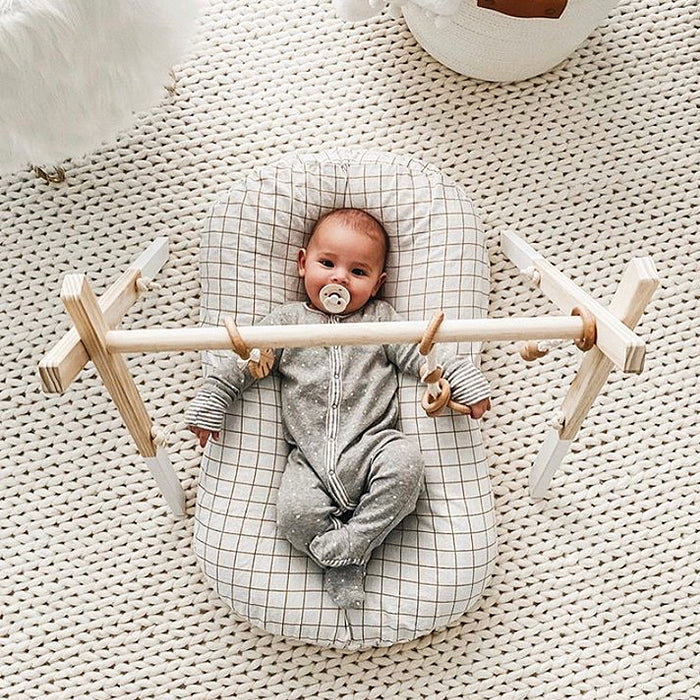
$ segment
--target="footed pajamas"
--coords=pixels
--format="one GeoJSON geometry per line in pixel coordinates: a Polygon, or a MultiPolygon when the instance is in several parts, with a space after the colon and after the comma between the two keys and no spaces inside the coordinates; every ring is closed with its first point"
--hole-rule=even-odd
{"type": "MultiPolygon", "coordinates": [[[[372,552],[396,525],[415,508],[423,480],[424,462],[417,444],[395,429],[399,417],[397,369],[417,377],[424,360],[415,344],[388,344],[372,346],[340,346],[276,349],[273,369],[281,378],[283,434],[291,449],[281,481],[277,502],[277,522],[281,535],[323,567],[365,566],[372,552]]],[[[226,409],[254,380],[237,360],[209,376],[186,412],[185,420],[190,424],[213,431],[222,430],[226,409]]],[[[345,316],[327,314],[299,301],[279,307],[261,321],[261,325],[376,322],[403,320],[389,303],[373,299],[361,309],[345,316]]],[[[438,359],[451,386],[453,399],[468,406],[489,396],[489,387],[484,377],[469,359],[445,353],[441,357],[438,345],[438,359]]]]}

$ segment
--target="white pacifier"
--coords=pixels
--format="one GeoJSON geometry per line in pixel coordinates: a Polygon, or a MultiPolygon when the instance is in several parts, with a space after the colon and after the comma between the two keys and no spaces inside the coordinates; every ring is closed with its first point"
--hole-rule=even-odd
{"type": "Polygon", "coordinates": [[[331,283],[322,287],[319,293],[319,298],[325,310],[331,313],[342,313],[346,308],[350,301],[350,295],[346,288],[339,284],[331,283]]]}

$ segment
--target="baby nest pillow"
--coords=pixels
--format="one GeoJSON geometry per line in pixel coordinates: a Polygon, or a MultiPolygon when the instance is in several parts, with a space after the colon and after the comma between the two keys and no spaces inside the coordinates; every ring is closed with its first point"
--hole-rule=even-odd
{"type": "MultiPolygon", "coordinates": [[[[425,485],[414,513],[404,519],[371,556],[365,580],[366,600],[361,609],[339,609],[322,589],[322,570],[276,531],[275,501],[288,450],[282,436],[279,379],[273,375],[255,383],[229,411],[220,441],[207,443],[200,471],[194,525],[194,551],[207,580],[235,614],[270,632],[326,646],[353,648],[389,645],[424,635],[455,620],[477,604],[492,572],[496,548],[493,498],[478,423],[455,413],[429,419],[419,406],[424,387],[415,378],[399,375],[400,430],[418,441],[426,462],[425,485]]],[[[409,157],[356,150],[336,150],[313,155],[296,155],[252,172],[217,202],[206,221],[201,250],[201,320],[204,325],[219,325],[230,315],[242,326],[254,324],[278,305],[306,298],[296,267],[296,252],[305,245],[316,219],[330,210],[347,206],[366,210],[384,224],[390,240],[386,283],[380,295],[408,319],[429,321],[436,310],[443,310],[447,318],[478,318],[486,316],[490,273],[480,223],[464,191],[434,168],[409,157]]],[[[205,374],[231,357],[229,352],[203,352],[205,374]]],[[[462,342],[457,350],[474,355],[478,347],[462,342]]]]}

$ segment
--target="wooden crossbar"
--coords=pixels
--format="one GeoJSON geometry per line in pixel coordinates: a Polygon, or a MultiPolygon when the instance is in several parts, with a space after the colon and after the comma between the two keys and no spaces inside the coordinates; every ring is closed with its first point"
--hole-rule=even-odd
{"type": "MultiPolygon", "coordinates": [[[[426,329],[428,321],[403,321],[395,322],[354,323],[333,325],[325,324],[312,324],[236,327],[247,347],[270,347],[268,348],[358,345],[374,345],[392,343],[419,343],[426,329]]],[[[543,318],[530,317],[494,319],[445,320],[436,334],[435,342],[558,339],[581,339],[583,335],[584,321],[578,316],[554,316],[543,318]]],[[[107,332],[106,341],[110,351],[120,353],[190,351],[199,350],[231,349],[231,340],[224,326],[208,328],[115,330],[107,332]]]]}

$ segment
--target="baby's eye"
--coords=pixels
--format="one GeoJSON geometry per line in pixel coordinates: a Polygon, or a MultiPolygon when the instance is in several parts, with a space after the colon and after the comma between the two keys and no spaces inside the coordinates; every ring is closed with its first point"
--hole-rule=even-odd
{"type": "Polygon", "coordinates": [[[332,268],[333,266],[333,262],[327,259],[323,259],[319,261],[322,265],[328,268],[332,268]]]}
{"type": "Polygon", "coordinates": [[[352,270],[353,274],[354,274],[358,276],[365,276],[366,274],[367,273],[363,270],[359,268],[356,268],[352,270]]]}

